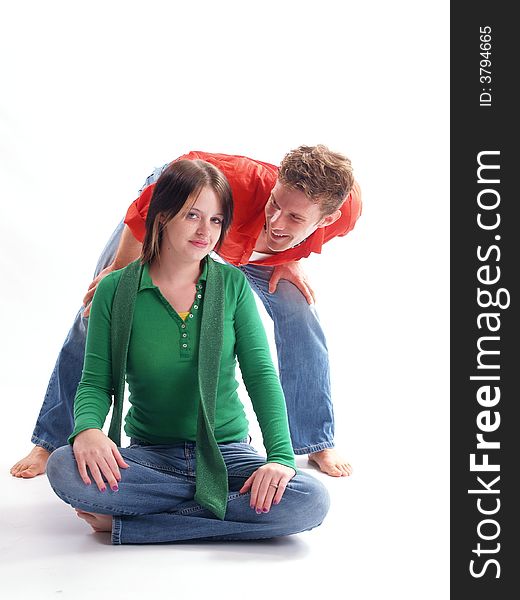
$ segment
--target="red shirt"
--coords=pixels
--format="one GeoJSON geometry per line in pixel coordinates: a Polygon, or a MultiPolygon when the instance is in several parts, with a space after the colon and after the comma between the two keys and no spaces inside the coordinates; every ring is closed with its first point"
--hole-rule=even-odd
{"type": "MultiPolygon", "coordinates": [[[[229,181],[233,193],[234,209],[233,223],[218,253],[228,262],[237,266],[247,264],[265,222],[265,206],[278,177],[278,167],[245,157],[239,156],[192,151],[178,159],[202,159],[212,164],[221,170],[229,181]]],[[[352,230],[361,213],[361,197],[359,185],[355,183],[353,189],[340,209],[343,216],[327,227],[319,228],[297,247],[273,254],[254,264],[269,265],[278,265],[309,256],[312,252],[321,253],[322,244],[337,236],[343,236],[352,230]]],[[[145,220],[155,184],[150,184],[130,206],[126,215],[125,222],[137,240],[142,242],[145,234],[145,220]]]]}

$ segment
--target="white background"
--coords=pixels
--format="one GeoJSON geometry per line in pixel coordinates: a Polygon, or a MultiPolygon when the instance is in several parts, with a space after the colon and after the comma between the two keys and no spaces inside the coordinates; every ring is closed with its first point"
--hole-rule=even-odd
{"type": "Polygon", "coordinates": [[[359,599],[448,598],[448,270],[449,186],[448,2],[364,1],[165,2],[63,2],[1,2],[0,187],[1,192],[0,257],[2,269],[0,387],[3,415],[0,486],[2,540],[0,546],[1,583],[10,598],[100,597],[127,598],[162,589],[185,596],[224,598],[247,594],[249,598],[313,595],[359,599]],[[151,170],[191,149],[246,155],[277,164],[287,150],[302,144],[324,143],[350,157],[363,192],[364,212],[353,232],[326,245],[322,255],[303,261],[319,298],[317,305],[330,344],[338,446],[352,462],[356,473],[348,480],[324,479],[334,502],[324,526],[297,539],[257,545],[204,545],[114,548],[100,542],[53,496],[44,477],[24,482],[10,477],[7,469],[30,449],[29,439],[57,353],[91,277],[99,252],[151,170]]]}

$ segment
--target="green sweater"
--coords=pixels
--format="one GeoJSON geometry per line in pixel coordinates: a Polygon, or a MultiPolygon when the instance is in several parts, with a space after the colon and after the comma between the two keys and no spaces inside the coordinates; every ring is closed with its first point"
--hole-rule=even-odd
{"type": "MultiPolygon", "coordinates": [[[[127,374],[131,407],[125,419],[126,435],[154,444],[173,444],[196,439],[198,405],[200,399],[197,368],[201,315],[207,266],[198,280],[196,297],[186,321],[182,320],[152,281],[145,264],[137,296],[128,353],[127,374]]],[[[215,437],[218,443],[237,441],[247,436],[248,425],[243,406],[237,394],[238,383],[235,377],[236,357],[239,362],[243,378],[261,429],[269,461],[296,468],[290,440],[284,397],[271,357],[266,336],[253,295],[244,275],[237,268],[216,263],[223,270],[225,294],[224,335],[216,404],[215,437]]],[[[108,275],[99,284],[93,299],[89,323],[83,372],[75,400],[75,426],[69,441],[86,428],[102,428],[110,408],[112,386],[110,329],[111,309],[115,291],[123,270],[108,275]]]]}

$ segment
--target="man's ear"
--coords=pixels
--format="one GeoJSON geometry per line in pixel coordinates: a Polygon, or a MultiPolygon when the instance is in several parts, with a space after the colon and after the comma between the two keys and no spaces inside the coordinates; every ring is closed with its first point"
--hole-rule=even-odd
{"type": "Polygon", "coordinates": [[[338,220],[341,216],[342,215],[341,210],[338,209],[333,213],[324,217],[318,226],[318,228],[321,228],[326,227],[332,224],[338,220]]]}

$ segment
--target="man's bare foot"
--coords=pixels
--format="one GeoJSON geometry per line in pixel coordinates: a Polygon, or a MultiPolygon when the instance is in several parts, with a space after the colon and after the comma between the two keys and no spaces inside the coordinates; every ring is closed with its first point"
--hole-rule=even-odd
{"type": "Polygon", "coordinates": [[[112,517],[111,515],[92,513],[80,510],[81,509],[75,509],[78,517],[86,521],[92,528],[96,532],[112,532],[112,517]]]}
{"type": "Polygon", "coordinates": [[[321,451],[309,454],[308,457],[309,462],[314,463],[323,472],[328,475],[335,477],[342,477],[351,475],[353,469],[349,463],[342,459],[334,448],[329,448],[321,451]]]}
{"type": "Polygon", "coordinates": [[[50,452],[39,446],[35,446],[27,456],[18,462],[11,468],[10,472],[14,477],[23,478],[32,478],[44,473],[45,473],[47,461],[50,455],[50,452]]]}

